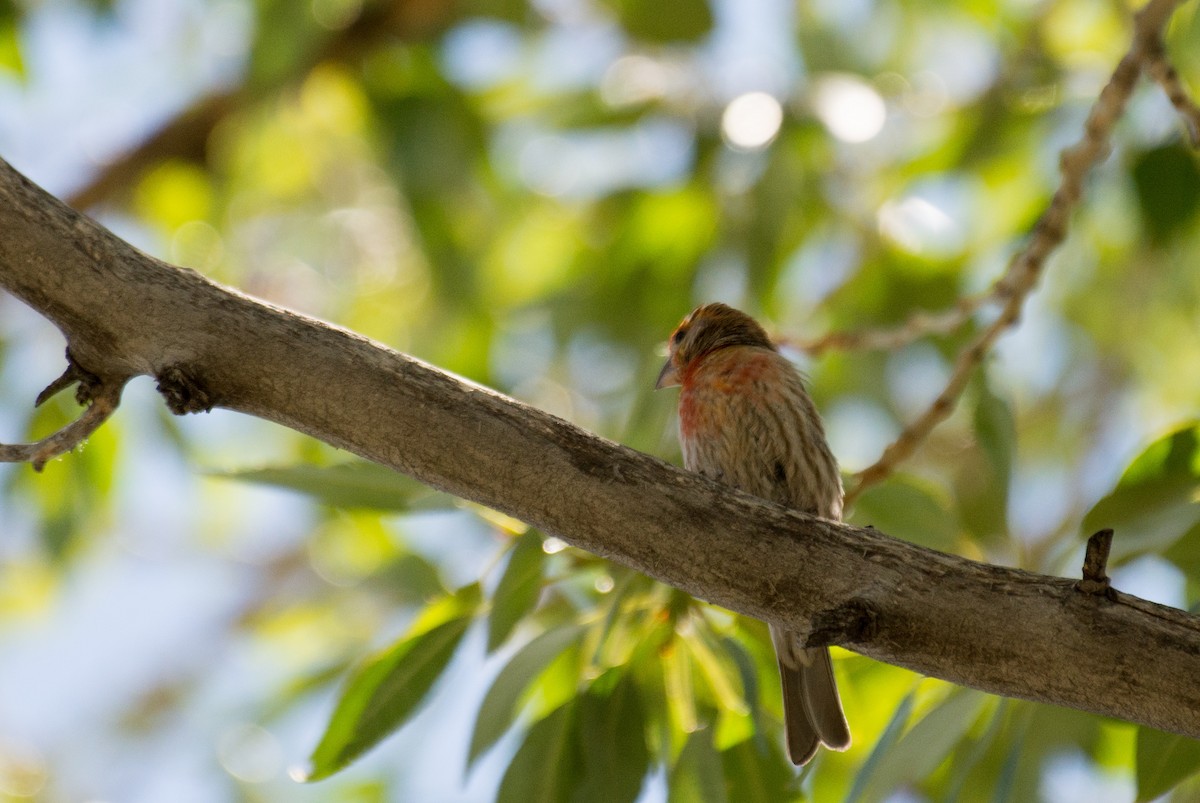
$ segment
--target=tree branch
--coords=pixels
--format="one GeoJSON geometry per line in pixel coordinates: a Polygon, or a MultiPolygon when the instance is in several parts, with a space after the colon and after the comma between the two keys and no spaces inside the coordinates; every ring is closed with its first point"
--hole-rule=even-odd
{"type": "MultiPolygon", "coordinates": [[[[46,462],[79,446],[114,413],[118,406],[122,385],[103,385],[85,398],[80,394],[80,402],[89,405],[80,418],[51,435],[31,444],[0,444],[0,462],[29,462],[36,471],[41,471],[46,462]]],[[[39,395],[37,404],[52,395],[56,387],[72,374],[74,367],[73,362],[64,375],[39,395]]]]}
{"type": "MultiPolygon", "coordinates": [[[[1163,51],[1162,33],[1173,11],[1183,0],[1152,0],[1136,14],[1132,44],[1090,110],[1081,140],[1063,152],[1060,159],[1061,183],[1044,213],[1035,224],[1032,235],[988,293],[977,301],[969,297],[944,314],[914,319],[895,330],[869,333],[862,338],[866,342],[896,343],[902,345],[927,331],[945,331],[936,326],[964,323],[979,306],[990,301],[1004,302],[998,317],[958,354],[949,381],[930,406],[904,429],[875,462],[855,475],[856,483],[846,491],[844,504],[848,509],[863,491],[889,477],[900,463],[910,458],[938,425],[951,415],[975,368],[983,362],[1000,336],[1018,321],[1023,303],[1033,290],[1051,253],[1065,240],[1072,211],[1082,197],[1083,183],[1090,171],[1108,156],[1112,131],[1122,115],[1142,71],[1146,70],[1161,84],[1195,136],[1200,119],[1163,51]]],[[[843,334],[815,343],[824,348],[855,340],[851,335],[843,334]]]]}
{"type": "Polygon", "coordinates": [[[836,643],[879,660],[991,692],[1085,709],[1197,738],[1200,729],[1200,618],[1117,593],[1114,600],[1076,590],[1073,581],[984,564],[914,546],[877,532],[804,515],[738,492],[581,430],[561,419],[467,382],[345,330],[263,303],[147,256],[46,194],[0,160],[0,284],[59,325],[77,365],[111,387],[139,374],[153,374],[177,411],[219,406],[272,420],[416,477],[429,485],[516,516],[585,550],[604,556],[727,608],[810,634],[810,644],[836,643]]]}

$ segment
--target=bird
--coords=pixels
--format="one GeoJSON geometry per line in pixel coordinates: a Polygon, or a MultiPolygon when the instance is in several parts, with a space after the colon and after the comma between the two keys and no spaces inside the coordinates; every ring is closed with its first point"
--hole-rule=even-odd
{"type": "MultiPolygon", "coordinates": [[[[712,303],[700,306],[687,315],[669,337],[667,358],[655,388],[680,387],[678,424],[684,467],[734,488],[813,515],[840,521],[844,495],[838,466],[826,440],[822,421],[798,369],[782,354],[756,319],[726,304],[712,303]]],[[[786,745],[791,762],[806,765],[823,745],[838,752],[850,748],[851,736],[836,685],[828,648],[809,648],[801,635],[769,622],[782,684],[786,745]]]]}

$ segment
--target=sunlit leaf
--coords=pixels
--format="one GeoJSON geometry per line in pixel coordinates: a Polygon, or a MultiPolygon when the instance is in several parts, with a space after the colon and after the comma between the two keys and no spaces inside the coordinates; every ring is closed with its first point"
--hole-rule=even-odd
{"type": "Polygon", "coordinates": [[[413,479],[383,466],[365,461],[328,466],[304,465],[212,472],[213,476],[289,489],[311,496],[318,502],[335,507],[350,508],[365,508],[386,511],[403,511],[449,505],[449,497],[435,492],[413,479]]]}
{"type": "MultiPolygon", "coordinates": [[[[693,733],[701,723],[697,705],[693,662],[690,654],[681,643],[681,638],[677,636],[662,652],[661,661],[663,680],[670,715],[677,731],[683,733],[693,733]]],[[[711,741],[712,733],[706,737],[711,741]]]]}
{"type": "Polygon", "coordinates": [[[583,627],[571,625],[553,629],[539,635],[519,650],[496,677],[483,700],[478,713],[468,752],[468,764],[472,763],[498,740],[514,722],[520,700],[530,685],[547,666],[565,650],[580,641],[584,631],[583,627]]]}
{"type": "Polygon", "coordinates": [[[519,537],[509,557],[507,565],[494,593],[488,623],[488,650],[492,651],[507,639],[515,626],[536,604],[541,590],[545,553],[542,548],[542,536],[533,529],[519,537]]]}
{"type": "Polygon", "coordinates": [[[415,622],[408,635],[358,668],[347,682],[323,737],[311,757],[305,781],[316,781],[342,769],[401,726],[415,712],[447,665],[470,624],[479,601],[478,588],[474,586],[430,608],[415,622]]]}
{"type": "Polygon", "coordinates": [[[708,643],[709,634],[706,625],[698,624],[696,629],[704,632],[693,633],[683,642],[690,651],[700,673],[721,708],[744,715],[748,710],[739,689],[735,686],[736,666],[724,664],[708,643]]]}
{"type": "Polygon", "coordinates": [[[1149,801],[1161,796],[1184,780],[1200,771],[1200,741],[1143,727],[1138,728],[1136,747],[1137,801],[1149,801]]]}
{"type": "Polygon", "coordinates": [[[210,216],[212,207],[212,188],[210,176],[197,166],[180,160],[162,163],[146,174],[137,185],[134,200],[137,211],[143,219],[157,223],[170,233],[182,225],[191,221],[204,220],[210,216]]]}
{"type": "Polygon", "coordinates": [[[10,15],[0,16],[0,68],[9,72],[21,78],[25,77],[25,67],[22,53],[19,28],[14,17],[10,15]]]}

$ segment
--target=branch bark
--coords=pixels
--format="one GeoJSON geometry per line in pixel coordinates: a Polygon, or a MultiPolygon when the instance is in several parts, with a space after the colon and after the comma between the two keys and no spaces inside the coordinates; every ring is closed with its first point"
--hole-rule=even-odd
{"type": "Polygon", "coordinates": [[[571,424],[329,324],[263,303],[143,254],[42,191],[0,159],[0,284],[54,322],[66,335],[70,360],[104,387],[119,386],[135,375],[153,374],[174,412],[221,406],[274,421],[416,477],[425,483],[516,516],[583,549],[619,562],[727,608],[810,634],[810,644],[838,644],[878,660],[998,694],[1080,708],[1199,738],[1200,729],[1200,618],[1124,595],[1097,595],[1076,590],[1074,581],[978,563],[901,542],[876,531],[810,517],[737,492],[581,430],[571,424]]]}

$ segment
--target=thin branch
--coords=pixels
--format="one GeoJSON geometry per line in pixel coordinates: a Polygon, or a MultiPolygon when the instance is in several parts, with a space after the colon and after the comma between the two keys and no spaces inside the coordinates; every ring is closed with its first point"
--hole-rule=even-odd
{"type": "Polygon", "coordinates": [[[1200,109],[1191,98],[1178,73],[1166,56],[1162,37],[1158,36],[1148,44],[1145,56],[1145,68],[1147,73],[1162,89],[1183,120],[1193,147],[1200,147],[1200,109]]]}
{"type": "Polygon", "coordinates": [[[785,340],[789,345],[815,356],[831,350],[896,350],[930,334],[945,334],[958,330],[978,309],[998,298],[1000,283],[998,282],[988,292],[960,298],[952,308],[938,312],[918,311],[900,326],[837,331],[812,340],[800,341],[785,340]]]}
{"type": "MultiPolygon", "coordinates": [[[[36,471],[40,472],[49,460],[71,451],[80,445],[112,415],[119,403],[122,385],[118,384],[100,386],[80,418],[51,435],[32,444],[0,444],[0,462],[29,462],[36,471]]],[[[46,396],[39,396],[39,402],[46,396]]]]}
{"type": "Polygon", "coordinates": [[[1074,581],[979,563],[768,503],[583,431],[556,417],[470,383],[337,327],[260,302],[147,256],[52,198],[0,161],[0,284],[49,318],[65,333],[73,359],[97,377],[155,376],[180,410],[220,406],[283,424],[449,492],[521,519],[586,551],[601,555],[723,607],[805,633],[811,644],[837,643],[876,659],[982,690],[1101,713],[1200,738],[1200,617],[1119,594],[1114,601],[1076,591],[1074,581]],[[1129,665],[1129,655],[1138,655],[1138,672],[1113,671],[1129,665]]]}
{"type": "Polygon", "coordinates": [[[1123,113],[1143,67],[1149,68],[1149,56],[1161,39],[1161,32],[1179,0],[1152,0],[1136,17],[1134,38],[1130,50],[1122,59],[1090,111],[1081,141],[1063,152],[1059,162],[1062,180],[1047,209],[1039,219],[1027,244],[1016,256],[992,292],[1002,290],[1005,303],[998,317],[959,353],[947,384],[926,410],[906,427],[875,463],[855,475],[856,483],[846,493],[845,504],[848,508],[865,490],[889,477],[899,464],[912,456],[936,426],[951,415],[967,385],[974,369],[984,361],[998,338],[1018,321],[1025,300],[1036,285],[1047,259],[1066,237],[1071,213],[1081,198],[1084,180],[1094,166],[1107,157],[1113,128],[1123,113]]]}

